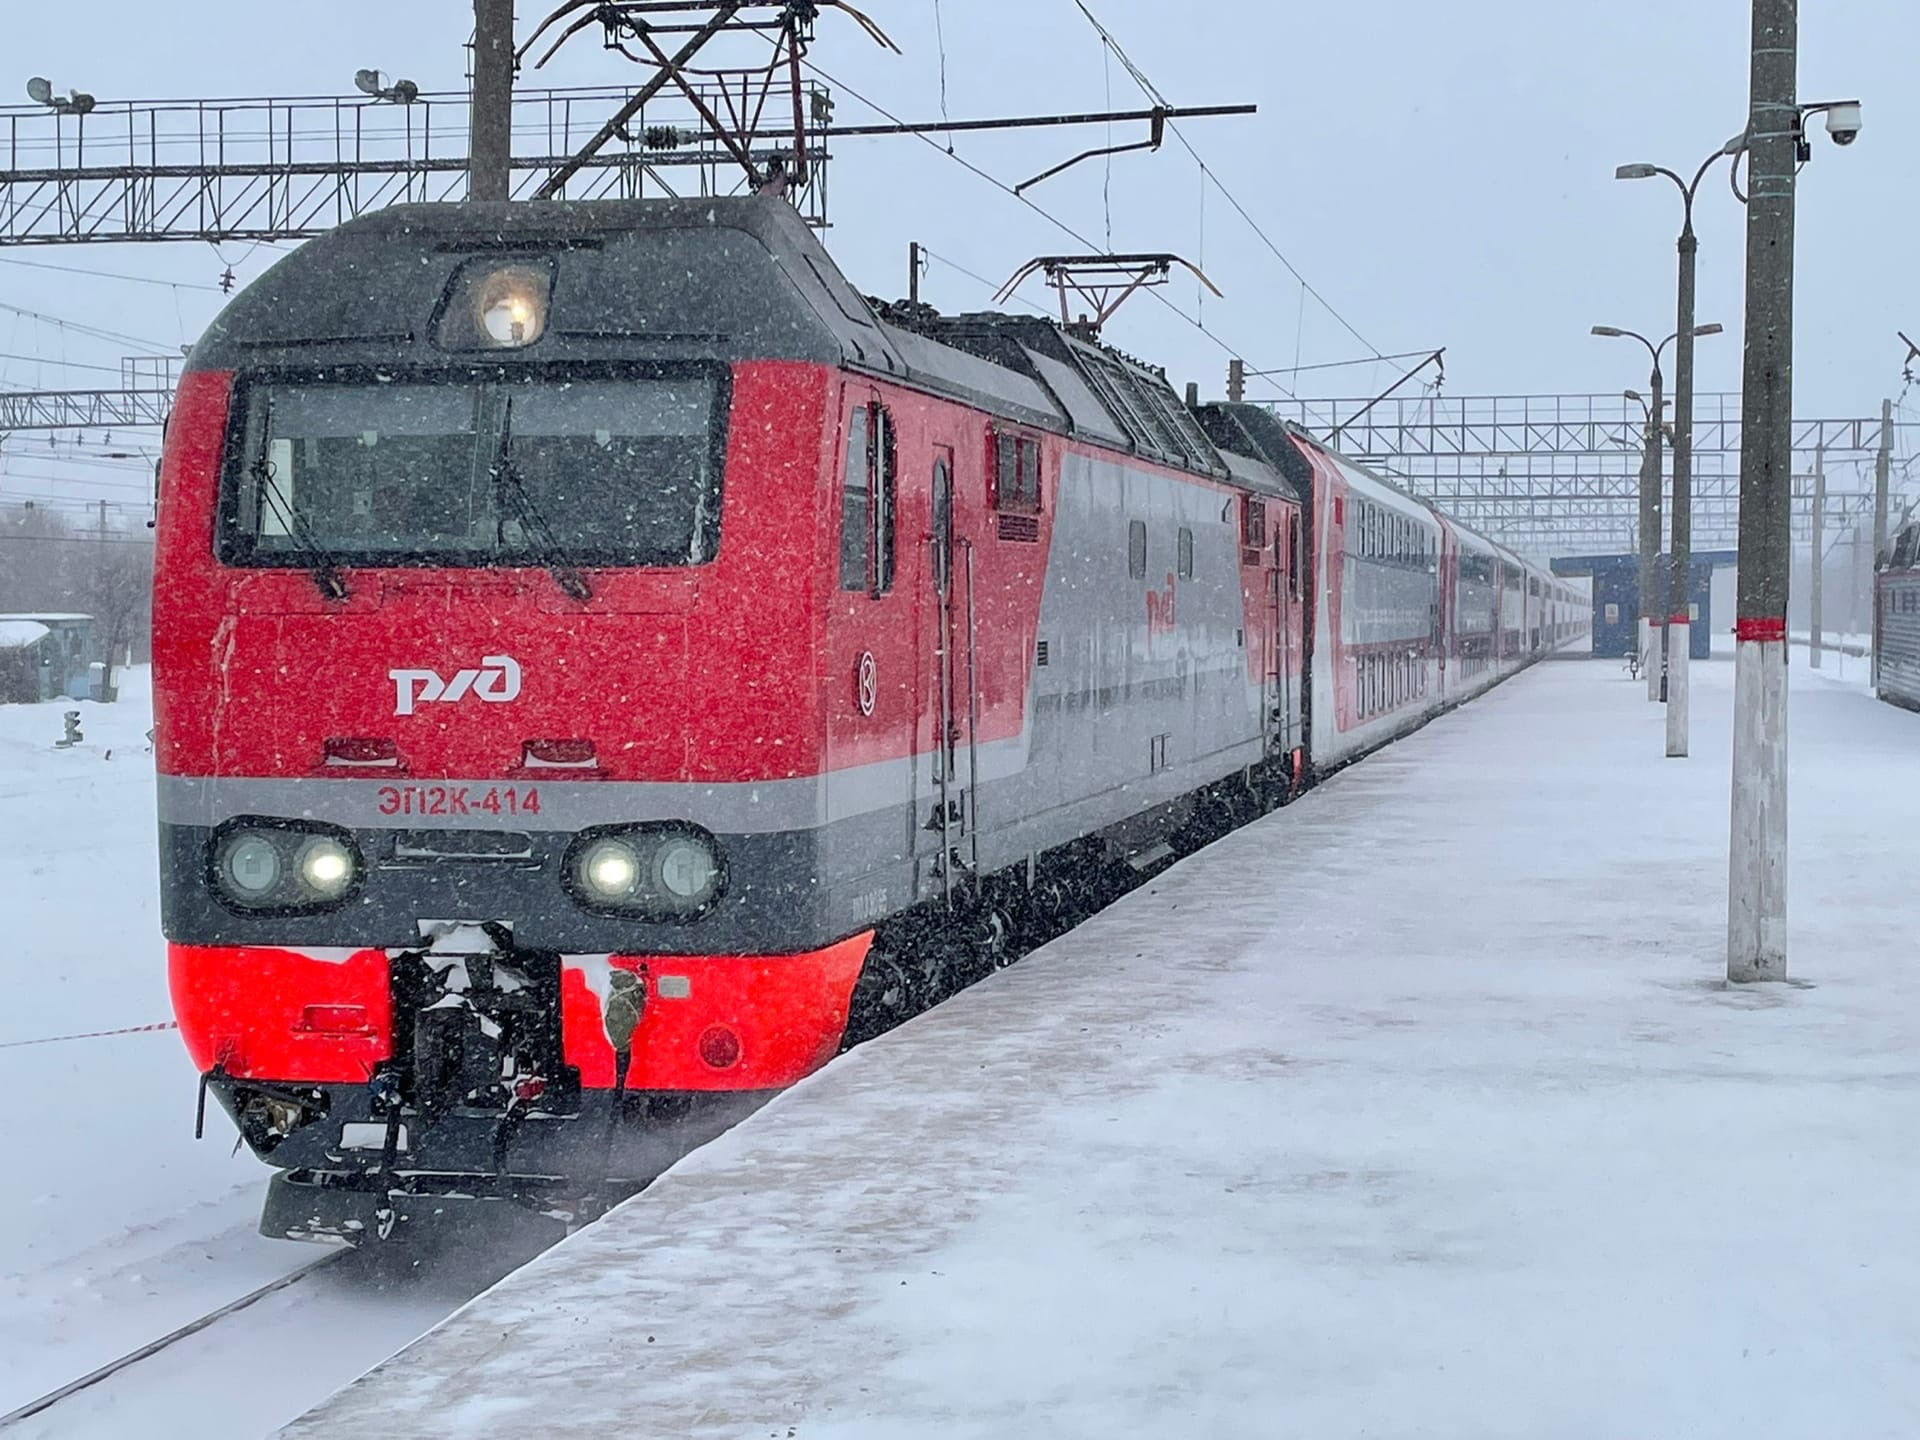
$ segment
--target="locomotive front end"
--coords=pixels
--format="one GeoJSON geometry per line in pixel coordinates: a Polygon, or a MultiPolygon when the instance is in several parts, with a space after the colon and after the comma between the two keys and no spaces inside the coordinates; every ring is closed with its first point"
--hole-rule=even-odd
{"type": "Polygon", "coordinates": [[[822,616],[817,509],[840,343],[783,252],[810,243],[775,203],[402,208],[343,228],[290,257],[232,305],[194,353],[175,408],[163,468],[155,616],[163,913],[176,1013],[204,1083],[258,1155],[280,1169],[263,1226],[269,1234],[366,1237],[459,1194],[556,1207],[646,1178],[836,1052],[869,938],[836,916],[818,879],[822,721],[809,669],[822,616]]]}

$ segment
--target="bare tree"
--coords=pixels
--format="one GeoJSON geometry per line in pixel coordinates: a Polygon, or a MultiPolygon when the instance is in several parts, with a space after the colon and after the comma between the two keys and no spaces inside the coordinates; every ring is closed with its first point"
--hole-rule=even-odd
{"type": "Polygon", "coordinates": [[[103,681],[107,695],[112,696],[114,669],[131,646],[143,642],[150,623],[152,547],[143,534],[121,530],[77,532],[66,518],[45,506],[28,503],[0,507],[0,611],[29,612],[84,611],[93,617],[95,646],[105,666],[103,681]]]}
{"type": "Polygon", "coordinates": [[[113,682],[115,664],[148,620],[151,594],[153,554],[151,546],[117,539],[86,548],[95,553],[87,590],[88,607],[94,618],[94,632],[100,657],[104,662],[101,699],[110,701],[118,697],[113,682]]]}
{"type": "Polygon", "coordinates": [[[80,559],[70,525],[60,514],[46,507],[29,503],[0,507],[0,611],[50,610],[71,609],[77,604],[76,562],[80,559]]]}

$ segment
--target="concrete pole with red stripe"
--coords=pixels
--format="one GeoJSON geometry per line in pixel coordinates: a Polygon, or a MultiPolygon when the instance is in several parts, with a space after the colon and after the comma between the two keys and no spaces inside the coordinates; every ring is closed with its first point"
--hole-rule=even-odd
{"type": "Polygon", "coordinates": [[[1781,980],[1787,975],[1788,725],[1786,626],[1790,557],[1793,273],[1796,171],[1800,118],[1797,102],[1797,0],[1753,0],[1745,334],[1727,968],[1730,982],[1781,980]]]}
{"type": "MultiPolygon", "coordinates": [[[[1686,192],[1685,224],[1678,242],[1679,265],[1676,332],[1672,503],[1667,634],[1666,756],[1681,757],[1688,755],[1690,630],[1691,611],[1690,496],[1695,324],[1695,282],[1697,247],[1692,214],[1693,188],[1686,192]]],[[[1712,162],[1711,158],[1701,167],[1701,176],[1712,162]]]]}

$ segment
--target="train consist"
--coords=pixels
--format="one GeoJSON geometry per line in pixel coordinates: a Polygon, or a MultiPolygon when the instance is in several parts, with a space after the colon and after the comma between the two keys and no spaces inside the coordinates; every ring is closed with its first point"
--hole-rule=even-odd
{"type": "Polygon", "coordinates": [[[1876,573],[1873,648],[1876,691],[1880,698],[1905,707],[1920,710],[1920,520],[1901,526],[1888,555],[1876,573]]]}
{"type": "Polygon", "coordinates": [[[1586,633],[1586,597],[1250,405],[1185,406],[1159,372],[1045,320],[876,305],[855,292],[788,204],[762,199],[397,208],[347,225],[286,258],[233,302],[191,354],[163,457],[154,615],[163,913],[175,1010],[204,1086],[275,1173],[262,1226],[269,1234],[367,1239],[473,1198],[577,1215],[871,1034],[1102,904],[1129,882],[1586,633]]]}

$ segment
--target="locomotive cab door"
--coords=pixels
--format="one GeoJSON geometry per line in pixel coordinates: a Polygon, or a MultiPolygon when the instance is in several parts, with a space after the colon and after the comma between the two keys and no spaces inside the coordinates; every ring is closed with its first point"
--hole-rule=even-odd
{"type": "Polygon", "coordinates": [[[978,763],[978,706],[973,548],[956,526],[954,449],[949,445],[933,446],[927,539],[928,559],[924,634],[929,665],[926,699],[931,716],[931,795],[920,802],[926,817],[916,837],[920,895],[949,898],[979,869],[975,798],[978,763]]]}
{"type": "Polygon", "coordinates": [[[1262,646],[1269,717],[1267,741],[1269,754],[1280,754],[1290,748],[1289,647],[1290,643],[1286,537],[1289,512],[1276,506],[1271,530],[1272,564],[1265,576],[1270,609],[1269,622],[1271,629],[1262,646]]]}
{"type": "Polygon", "coordinates": [[[1282,507],[1272,536],[1277,560],[1271,583],[1275,600],[1275,648],[1278,712],[1277,749],[1284,754],[1298,745],[1295,711],[1294,683],[1296,635],[1301,599],[1301,511],[1290,506],[1282,507]]]}

